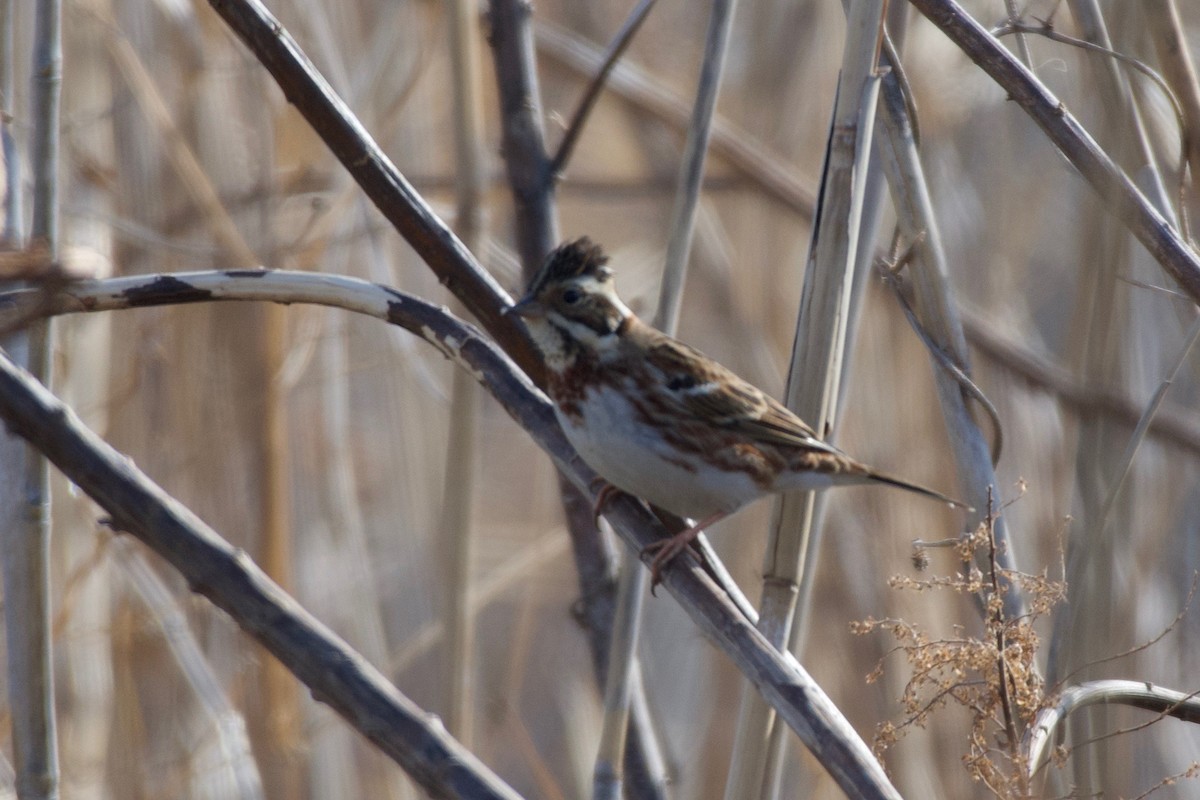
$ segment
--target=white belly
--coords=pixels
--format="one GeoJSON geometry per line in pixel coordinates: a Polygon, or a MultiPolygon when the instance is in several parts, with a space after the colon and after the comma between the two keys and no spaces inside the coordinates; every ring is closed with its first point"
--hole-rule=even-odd
{"type": "Polygon", "coordinates": [[[559,412],[559,420],[567,436],[581,456],[593,469],[614,486],[678,515],[700,519],[718,512],[730,513],[763,493],[761,489],[746,473],[725,471],[695,460],[697,456],[675,452],[647,425],[640,420],[636,411],[620,393],[607,386],[590,391],[580,407],[585,423],[577,424],[559,412]],[[694,472],[677,462],[685,458],[697,468],[694,472]]]}

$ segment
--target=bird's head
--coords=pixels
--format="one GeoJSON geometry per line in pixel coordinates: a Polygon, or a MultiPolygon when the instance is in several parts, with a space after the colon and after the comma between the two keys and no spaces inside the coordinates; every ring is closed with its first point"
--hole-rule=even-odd
{"type": "Polygon", "coordinates": [[[615,347],[626,323],[634,315],[616,294],[612,270],[607,265],[608,257],[587,236],[561,245],[552,251],[530,284],[524,297],[506,312],[520,316],[525,320],[534,339],[552,369],[569,366],[582,351],[590,352],[598,356],[615,347]]]}

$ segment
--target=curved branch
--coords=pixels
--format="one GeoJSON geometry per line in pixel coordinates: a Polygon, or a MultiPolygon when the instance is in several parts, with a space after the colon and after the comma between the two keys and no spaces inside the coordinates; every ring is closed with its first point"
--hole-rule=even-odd
{"type": "Polygon", "coordinates": [[[1057,729],[1068,716],[1079,709],[1098,704],[1119,704],[1158,712],[1162,716],[1170,716],[1193,723],[1200,722],[1200,699],[1196,692],[1188,693],[1156,686],[1148,682],[1123,680],[1099,680],[1072,687],[1064,691],[1055,705],[1040,712],[1029,730],[1027,769],[1030,778],[1041,768],[1049,756],[1049,748],[1057,729]]]}
{"type": "MultiPolygon", "coordinates": [[[[262,573],[184,508],[164,494],[128,462],[76,421],[72,412],[39,387],[31,387],[4,362],[0,364],[0,413],[19,434],[44,451],[64,474],[100,503],[120,524],[170,560],[188,579],[273,652],[306,653],[302,659],[287,658],[289,667],[330,705],[354,700],[354,713],[365,713],[373,703],[386,701],[389,714],[404,700],[392,687],[367,683],[342,684],[332,671],[344,654],[319,663],[296,642],[315,643],[323,653],[334,637],[271,583],[248,585],[247,580],[262,573]],[[200,567],[197,548],[221,558],[221,568],[200,567]],[[253,590],[251,605],[243,607],[238,590],[253,590]],[[363,703],[358,692],[373,692],[363,703]]],[[[551,403],[503,352],[472,326],[450,315],[445,309],[387,287],[352,278],[300,272],[235,270],[80,281],[67,287],[48,304],[50,315],[198,302],[246,300],[319,304],[367,314],[413,331],[475,377],[551,457],[562,474],[590,498],[596,476],[576,455],[556,422],[551,403]]],[[[870,750],[826,694],[790,653],[779,653],[692,557],[675,559],[665,570],[663,583],[697,625],[754,684],[850,798],[900,798],[870,750]]],[[[607,505],[606,516],[627,544],[639,551],[669,534],[639,501],[622,494],[607,505]]],[[[0,294],[0,315],[21,312],[26,304],[39,301],[37,289],[0,294]]],[[[360,677],[376,674],[357,657],[343,663],[360,677]]],[[[364,724],[363,732],[378,743],[389,729],[364,724]]]]}

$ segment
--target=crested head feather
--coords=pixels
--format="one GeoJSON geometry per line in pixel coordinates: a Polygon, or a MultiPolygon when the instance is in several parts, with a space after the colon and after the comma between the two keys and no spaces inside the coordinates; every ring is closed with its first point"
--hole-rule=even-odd
{"type": "Polygon", "coordinates": [[[563,244],[551,252],[531,282],[526,296],[512,308],[512,312],[524,318],[530,332],[552,371],[562,370],[576,362],[579,356],[606,358],[614,356],[619,348],[621,334],[634,315],[616,294],[612,270],[607,266],[608,258],[600,247],[585,236],[563,244]]]}
{"type": "Polygon", "coordinates": [[[564,243],[552,251],[547,257],[543,265],[529,285],[527,295],[538,296],[545,287],[579,277],[592,276],[601,281],[607,280],[613,274],[607,265],[609,259],[599,244],[594,244],[589,237],[584,236],[575,240],[564,243]]]}

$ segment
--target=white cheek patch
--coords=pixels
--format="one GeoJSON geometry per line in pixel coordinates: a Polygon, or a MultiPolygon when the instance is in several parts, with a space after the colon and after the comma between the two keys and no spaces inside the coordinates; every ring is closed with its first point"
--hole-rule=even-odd
{"type": "Polygon", "coordinates": [[[585,294],[602,297],[617,311],[620,319],[624,319],[632,315],[631,311],[616,294],[612,279],[602,281],[591,275],[576,278],[575,283],[585,294]]]}
{"type": "Polygon", "coordinates": [[[606,351],[613,348],[618,344],[617,337],[614,333],[600,334],[588,325],[574,320],[569,319],[556,312],[551,312],[549,316],[555,325],[568,332],[569,336],[590,349],[597,351],[606,351]]]}

